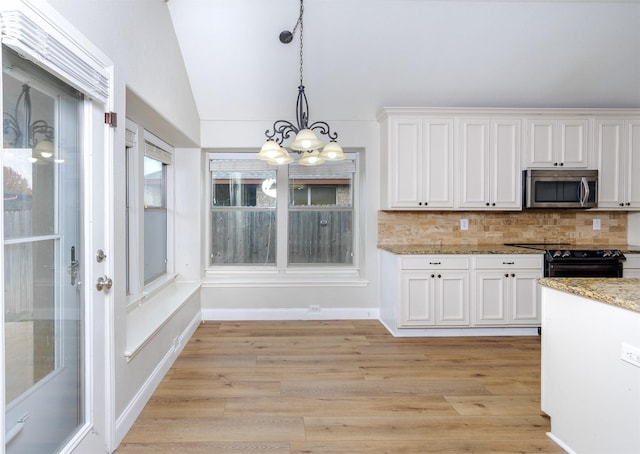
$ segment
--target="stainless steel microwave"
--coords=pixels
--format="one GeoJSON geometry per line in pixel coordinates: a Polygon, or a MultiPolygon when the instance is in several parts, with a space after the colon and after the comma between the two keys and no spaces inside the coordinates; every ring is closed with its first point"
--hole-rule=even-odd
{"type": "Polygon", "coordinates": [[[566,169],[526,169],[523,176],[523,208],[592,208],[597,206],[598,176],[598,170],[566,169]]]}

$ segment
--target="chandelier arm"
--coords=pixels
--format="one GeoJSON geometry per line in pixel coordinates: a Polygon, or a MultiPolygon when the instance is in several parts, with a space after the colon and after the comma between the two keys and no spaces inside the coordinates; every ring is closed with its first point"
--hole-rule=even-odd
{"type": "Polygon", "coordinates": [[[293,135],[295,136],[299,130],[294,124],[288,121],[284,120],[276,120],[273,125],[273,133],[269,130],[265,130],[265,135],[268,140],[273,140],[277,143],[282,146],[284,141],[293,135]],[[280,137],[276,137],[277,134],[280,137]]]}
{"type": "Polygon", "coordinates": [[[317,121],[307,127],[309,128],[307,129],[319,131],[322,135],[326,135],[332,141],[336,141],[338,136],[337,132],[332,132],[327,122],[321,121],[317,121]]]}
{"type": "Polygon", "coordinates": [[[296,119],[299,130],[306,129],[308,124],[309,116],[309,110],[308,101],[304,90],[305,86],[301,85],[297,88],[299,89],[296,105],[296,119]]]}

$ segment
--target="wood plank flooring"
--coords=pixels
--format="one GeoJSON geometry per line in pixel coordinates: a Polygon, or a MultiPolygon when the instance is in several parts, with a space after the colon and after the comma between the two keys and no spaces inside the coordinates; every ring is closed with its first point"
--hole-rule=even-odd
{"type": "Polygon", "coordinates": [[[116,454],[167,453],[217,453],[323,454],[396,453],[400,454],[453,453],[563,453],[545,434],[549,429],[549,419],[540,411],[540,337],[393,338],[378,321],[362,321],[295,321],[207,322],[200,326],[158,388],[119,448],[116,454]]]}

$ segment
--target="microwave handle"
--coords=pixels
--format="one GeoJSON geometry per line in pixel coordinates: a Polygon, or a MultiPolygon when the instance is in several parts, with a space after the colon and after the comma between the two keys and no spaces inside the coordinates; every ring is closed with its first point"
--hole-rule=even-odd
{"type": "Polygon", "coordinates": [[[580,203],[583,208],[588,201],[590,193],[589,186],[589,185],[586,177],[582,177],[581,180],[581,198],[580,203]]]}

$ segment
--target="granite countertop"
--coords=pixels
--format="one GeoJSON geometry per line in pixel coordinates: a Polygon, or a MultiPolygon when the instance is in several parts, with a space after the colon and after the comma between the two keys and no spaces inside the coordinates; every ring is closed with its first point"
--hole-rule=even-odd
{"type": "MultiPolygon", "coordinates": [[[[540,250],[511,246],[507,246],[503,244],[485,245],[445,245],[431,244],[407,245],[395,244],[393,245],[377,245],[378,249],[384,250],[399,255],[423,255],[446,254],[542,254],[545,252],[540,250]]],[[[620,249],[624,254],[631,253],[640,253],[640,246],[628,245],[587,245],[583,246],[579,245],[572,245],[572,248],[581,249],[620,249]]]]}
{"type": "Polygon", "coordinates": [[[540,285],[580,296],[634,311],[640,313],[640,278],[542,278],[537,281],[540,285]]]}
{"type": "Polygon", "coordinates": [[[398,255],[423,255],[446,254],[543,254],[544,251],[518,247],[506,246],[501,244],[489,245],[433,245],[378,245],[378,248],[398,255]]]}

